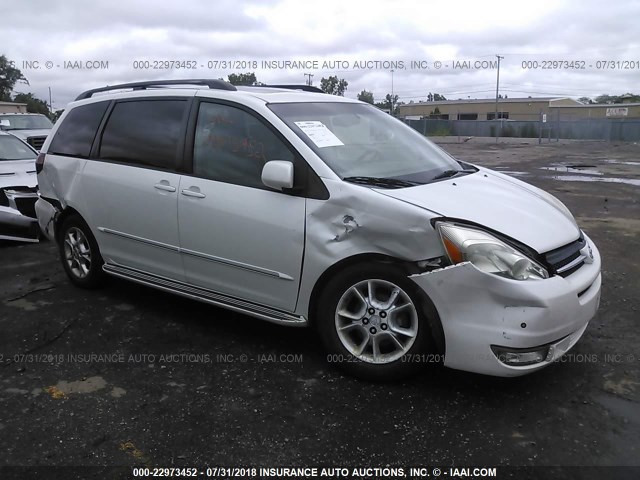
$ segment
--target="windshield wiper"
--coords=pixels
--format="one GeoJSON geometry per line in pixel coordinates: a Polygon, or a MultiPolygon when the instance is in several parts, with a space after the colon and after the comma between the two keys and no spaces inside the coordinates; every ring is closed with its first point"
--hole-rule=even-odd
{"type": "Polygon", "coordinates": [[[432,180],[436,180],[440,179],[453,177],[459,174],[469,174],[477,172],[477,170],[476,169],[472,169],[454,170],[450,169],[452,170],[446,170],[434,177],[433,178],[432,180]]]}
{"type": "Polygon", "coordinates": [[[353,183],[367,185],[376,186],[384,188],[400,188],[421,185],[422,183],[391,178],[362,176],[343,177],[343,180],[353,183]]]}

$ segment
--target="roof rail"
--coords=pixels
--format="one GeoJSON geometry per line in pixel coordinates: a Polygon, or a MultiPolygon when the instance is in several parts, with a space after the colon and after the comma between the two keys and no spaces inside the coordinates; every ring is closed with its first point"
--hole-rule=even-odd
{"type": "Polygon", "coordinates": [[[313,86],[304,84],[300,85],[281,85],[261,84],[256,85],[250,85],[253,87],[258,87],[277,88],[295,90],[300,90],[308,92],[319,93],[327,93],[317,87],[313,86]]]}
{"type": "Polygon", "coordinates": [[[90,98],[96,93],[130,88],[134,90],[144,90],[150,87],[159,87],[171,85],[191,85],[206,86],[211,89],[216,89],[233,91],[237,90],[235,86],[225,81],[217,79],[186,79],[184,80],[161,80],[137,82],[114,85],[88,90],[80,94],[75,100],[80,100],[90,98]]]}

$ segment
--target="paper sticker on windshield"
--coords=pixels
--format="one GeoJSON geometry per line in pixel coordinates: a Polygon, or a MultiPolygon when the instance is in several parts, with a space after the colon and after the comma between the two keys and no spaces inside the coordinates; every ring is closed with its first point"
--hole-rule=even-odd
{"type": "Polygon", "coordinates": [[[300,121],[295,123],[314,143],[317,147],[321,148],[335,146],[344,146],[343,142],[320,121],[300,121]]]}

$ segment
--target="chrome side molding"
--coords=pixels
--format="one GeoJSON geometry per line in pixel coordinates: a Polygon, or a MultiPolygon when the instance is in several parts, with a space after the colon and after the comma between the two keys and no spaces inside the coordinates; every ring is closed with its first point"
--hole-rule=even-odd
{"type": "Polygon", "coordinates": [[[178,246],[167,244],[130,234],[114,230],[104,227],[98,227],[98,230],[104,233],[113,235],[154,246],[155,247],[162,248],[199,258],[257,273],[293,282],[294,278],[281,272],[267,269],[261,267],[240,262],[195,251],[182,248],[178,246]]]}
{"type": "Polygon", "coordinates": [[[298,316],[262,305],[256,304],[190,284],[177,281],[111,262],[103,264],[103,269],[106,273],[165,291],[197,300],[278,324],[292,326],[308,326],[308,320],[303,316],[298,316]]]}

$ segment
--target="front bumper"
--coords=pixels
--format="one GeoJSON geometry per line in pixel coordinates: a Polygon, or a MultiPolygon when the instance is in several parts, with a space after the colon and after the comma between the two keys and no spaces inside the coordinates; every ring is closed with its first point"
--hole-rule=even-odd
{"type": "Polygon", "coordinates": [[[599,305],[601,286],[601,260],[599,252],[591,240],[584,235],[593,253],[593,263],[587,263],[566,278],[556,276],[543,280],[517,281],[482,272],[469,262],[409,277],[427,293],[438,310],[443,329],[446,349],[444,365],[456,369],[498,376],[519,376],[548,366],[574,346],[586,329],[589,322],[595,314],[599,305]],[[549,345],[549,353],[542,362],[529,365],[517,366],[508,365],[499,360],[492,350],[492,346],[517,349],[529,349],[549,345]]]}
{"type": "Polygon", "coordinates": [[[14,208],[4,206],[0,206],[0,240],[5,240],[31,242],[39,242],[40,230],[36,219],[24,215],[18,210],[14,208]]]}

